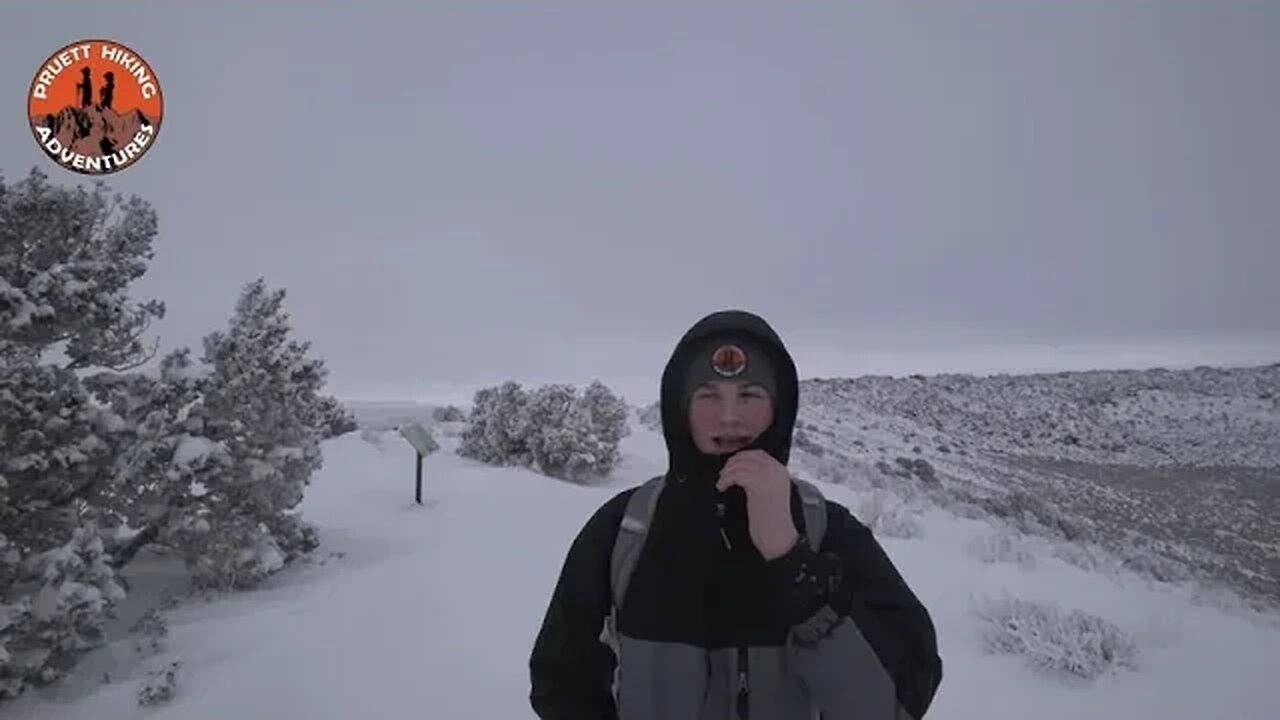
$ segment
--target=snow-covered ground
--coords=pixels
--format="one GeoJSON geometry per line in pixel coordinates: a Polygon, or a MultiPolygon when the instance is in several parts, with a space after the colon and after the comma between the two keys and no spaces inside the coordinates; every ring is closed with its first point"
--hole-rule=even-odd
{"type": "MultiPolygon", "coordinates": [[[[413,454],[394,430],[351,433],[326,444],[326,464],[308,492],[303,511],[321,529],[323,544],[314,561],[285,571],[263,590],[179,605],[165,611],[170,631],[157,654],[139,655],[129,638],[93,654],[62,687],[31,693],[3,710],[10,720],[237,719],[466,718],[502,720],[533,716],[528,706],[527,657],[564,552],[588,514],[612,494],[663,466],[662,437],[634,422],[624,465],[606,487],[582,487],[548,479],[524,470],[485,467],[452,454],[453,440],[425,462],[425,507],[413,505],[413,454]],[[180,660],[176,695],[168,704],[140,708],[135,694],[146,673],[180,660]]],[[[1189,603],[1183,595],[1126,576],[1089,573],[1045,554],[1018,562],[982,562],[973,551],[973,542],[992,536],[990,525],[928,507],[919,514],[916,538],[883,537],[885,547],[935,615],[946,677],[929,718],[963,720],[1125,718],[1262,720],[1276,718],[1275,668],[1280,667],[1280,632],[1275,623],[1189,603]],[[1032,669],[1025,656],[987,654],[974,602],[1005,593],[1096,614],[1131,632],[1138,645],[1137,665],[1090,681],[1068,679],[1032,669]]],[[[133,611],[164,582],[163,567],[153,563],[135,570],[133,611]]],[[[866,500],[851,489],[823,483],[828,494],[858,508],[866,500]]]]}

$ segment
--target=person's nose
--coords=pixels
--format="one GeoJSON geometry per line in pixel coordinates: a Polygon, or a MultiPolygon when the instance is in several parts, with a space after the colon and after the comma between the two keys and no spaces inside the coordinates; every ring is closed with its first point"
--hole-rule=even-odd
{"type": "Polygon", "coordinates": [[[731,399],[726,399],[720,403],[720,415],[719,419],[722,426],[731,427],[737,424],[742,418],[736,403],[731,399]]]}

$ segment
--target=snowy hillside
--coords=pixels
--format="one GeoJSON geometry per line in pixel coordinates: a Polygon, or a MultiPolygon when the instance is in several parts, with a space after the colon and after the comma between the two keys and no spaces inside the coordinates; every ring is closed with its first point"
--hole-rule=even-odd
{"type": "MultiPolygon", "coordinates": [[[[130,572],[133,590],[111,647],[96,653],[61,687],[31,693],[4,710],[12,720],[231,718],[306,718],[310,720],[411,717],[501,719],[528,717],[527,657],[561,560],[574,533],[596,507],[619,488],[642,480],[663,462],[661,437],[638,426],[624,444],[628,457],[608,487],[580,487],[516,469],[494,469],[455,456],[448,427],[441,427],[445,449],[425,461],[426,505],[412,505],[413,451],[390,429],[348,434],[325,444],[326,464],[310,488],[302,509],[321,531],[322,545],[312,562],[287,570],[258,591],[171,606],[161,602],[165,585],[182,586],[159,559],[142,563],[130,572]],[[135,694],[148,673],[178,664],[173,700],[140,710],[135,694]],[[128,635],[124,631],[153,603],[160,608],[168,631],[128,635]]],[[[1280,632],[1275,621],[1189,602],[1187,591],[1128,574],[1088,572],[1059,558],[1054,546],[940,509],[921,494],[903,503],[887,493],[822,485],[877,526],[886,548],[935,615],[947,674],[930,718],[1076,720],[1082,717],[1261,720],[1274,717],[1273,669],[1280,665],[1280,632]],[[1036,668],[1036,660],[1049,667],[1108,670],[1092,680],[1036,668]]],[[[842,426],[833,416],[817,413],[807,422],[842,426]]]]}
{"type": "MultiPolygon", "coordinates": [[[[926,492],[929,502],[959,514],[989,519],[1054,544],[1057,554],[1086,569],[1130,568],[1154,579],[1194,581],[1207,601],[1219,603],[1226,592],[1243,594],[1251,603],[1280,608],[1280,364],[1260,368],[1084,372],[1048,375],[871,377],[805,380],[795,443],[797,464],[822,479],[859,488],[876,488],[894,498],[926,492]]],[[[642,424],[657,428],[656,405],[639,411],[642,424]]]]}
{"type": "Polygon", "coordinates": [[[964,375],[920,376],[904,379],[881,377],[808,381],[804,387],[804,408],[836,410],[849,423],[870,425],[911,446],[917,445],[932,451],[947,443],[958,449],[1064,459],[1087,462],[1157,466],[1259,466],[1280,468],[1280,364],[1257,368],[1086,372],[1046,375],[968,376],[964,375]]]}

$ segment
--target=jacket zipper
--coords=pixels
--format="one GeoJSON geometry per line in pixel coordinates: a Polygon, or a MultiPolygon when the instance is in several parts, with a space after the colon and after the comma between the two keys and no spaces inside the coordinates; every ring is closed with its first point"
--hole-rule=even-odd
{"type": "MultiPolygon", "coordinates": [[[[749,681],[749,669],[748,648],[739,646],[737,654],[737,681],[736,710],[738,720],[749,720],[750,716],[749,702],[750,698],[749,681]]],[[[726,511],[724,503],[717,503],[717,510],[719,531],[726,548],[732,551],[732,546],[724,526],[726,511]]]]}
{"type": "Polygon", "coordinates": [[[738,647],[738,680],[737,703],[737,714],[739,720],[749,720],[750,713],[748,671],[748,651],[746,647],[738,647]]]}

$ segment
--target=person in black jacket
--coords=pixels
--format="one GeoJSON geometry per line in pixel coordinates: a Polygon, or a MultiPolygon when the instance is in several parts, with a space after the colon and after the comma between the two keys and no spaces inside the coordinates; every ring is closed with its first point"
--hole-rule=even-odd
{"type": "Polygon", "coordinates": [[[570,546],[530,657],[531,706],[542,720],[752,720],[921,720],[932,703],[943,676],[933,621],[867,527],[839,503],[825,499],[825,524],[820,539],[807,537],[800,495],[786,468],[798,406],[799,385],[794,362],[776,332],[761,317],[742,311],[721,311],[701,319],[678,342],[662,375],[659,406],[670,460],[621,602],[614,601],[614,549],[636,487],[619,492],[592,515],[570,546]]]}

